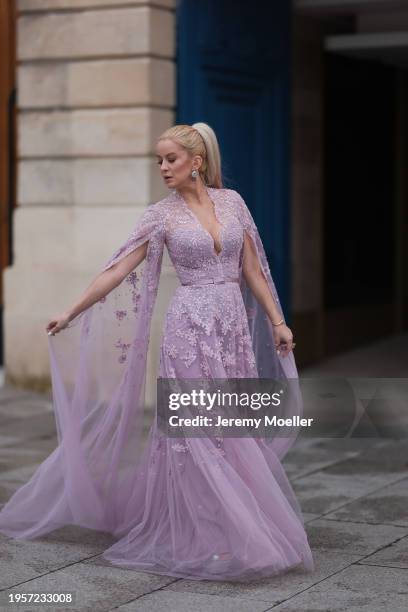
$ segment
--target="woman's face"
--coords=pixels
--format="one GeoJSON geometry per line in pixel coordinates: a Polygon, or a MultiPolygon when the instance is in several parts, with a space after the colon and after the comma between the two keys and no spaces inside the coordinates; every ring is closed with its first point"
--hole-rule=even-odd
{"type": "Polygon", "coordinates": [[[169,188],[177,189],[185,185],[191,184],[191,170],[199,168],[201,157],[197,156],[191,157],[186,149],[177,143],[170,139],[164,139],[157,142],[156,148],[157,162],[159,166],[161,175],[169,188]]]}

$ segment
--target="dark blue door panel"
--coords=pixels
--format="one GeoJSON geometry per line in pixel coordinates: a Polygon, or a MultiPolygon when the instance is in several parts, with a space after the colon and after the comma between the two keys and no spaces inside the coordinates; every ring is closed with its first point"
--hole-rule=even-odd
{"type": "Polygon", "coordinates": [[[207,122],[214,128],[219,139],[222,157],[224,183],[226,187],[237,189],[244,198],[254,217],[259,229],[286,316],[290,320],[289,303],[290,260],[289,227],[290,191],[289,187],[290,147],[290,113],[291,3],[287,0],[244,2],[225,0],[182,0],[177,5],[177,123],[207,122]]]}

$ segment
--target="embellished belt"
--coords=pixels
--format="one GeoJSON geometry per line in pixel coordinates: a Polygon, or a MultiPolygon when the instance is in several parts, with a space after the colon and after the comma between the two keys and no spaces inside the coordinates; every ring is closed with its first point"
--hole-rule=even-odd
{"type": "Polygon", "coordinates": [[[226,278],[222,279],[207,279],[203,280],[184,283],[180,283],[184,286],[202,286],[212,284],[223,284],[231,282],[234,282],[239,283],[239,278],[226,278]]]}

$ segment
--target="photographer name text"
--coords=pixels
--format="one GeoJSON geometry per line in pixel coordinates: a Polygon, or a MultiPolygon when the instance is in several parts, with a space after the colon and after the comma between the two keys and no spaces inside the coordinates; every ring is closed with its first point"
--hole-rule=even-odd
{"type": "Polygon", "coordinates": [[[200,415],[190,418],[180,417],[177,415],[172,415],[168,421],[170,426],[175,427],[249,427],[257,429],[263,424],[266,427],[272,426],[284,427],[282,426],[297,427],[310,427],[314,419],[312,418],[304,418],[297,415],[287,418],[280,418],[275,415],[271,416],[266,415],[262,418],[251,417],[249,418],[228,418],[219,416],[215,419],[211,417],[200,415]]]}

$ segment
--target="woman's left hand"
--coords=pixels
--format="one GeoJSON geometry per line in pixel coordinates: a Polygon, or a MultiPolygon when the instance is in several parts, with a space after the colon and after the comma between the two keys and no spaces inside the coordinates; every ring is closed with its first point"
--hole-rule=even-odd
{"type": "Polygon", "coordinates": [[[292,332],[289,327],[283,324],[276,326],[274,324],[273,329],[276,349],[278,354],[283,357],[286,357],[290,351],[294,348],[295,344],[293,341],[293,336],[292,332]]]}

